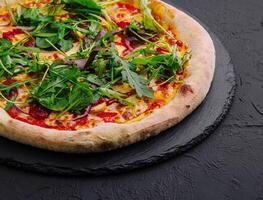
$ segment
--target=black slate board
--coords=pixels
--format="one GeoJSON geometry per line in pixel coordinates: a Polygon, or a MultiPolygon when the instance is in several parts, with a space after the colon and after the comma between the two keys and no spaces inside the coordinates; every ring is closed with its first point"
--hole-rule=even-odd
{"type": "Polygon", "coordinates": [[[188,117],[182,122],[157,136],[122,149],[104,153],[82,155],[72,154],[56,153],[31,147],[1,138],[0,139],[0,163],[5,165],[32,171],[50,174],[69,175],[99,174],[114,173],[119,173],[125,171],[143,167],[162,161],[179,154],[187,150],[197,144],[215,130],[226,113],[231,103],[235,88],[235,78],[232,64],[228,53],[216,36],[210,33],[214,42],[216,49],[216,69],[213,83],[209,93],[204,102],[188,117]]]}

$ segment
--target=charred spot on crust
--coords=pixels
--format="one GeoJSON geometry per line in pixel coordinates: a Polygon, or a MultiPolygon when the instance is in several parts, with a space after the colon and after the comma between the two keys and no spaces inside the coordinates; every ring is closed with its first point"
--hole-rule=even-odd
{"type": "Polygon", "coordinates": [[[106,151],[112,149],[114,146],[112,142],[105,141],[101,143],[99,149],[104,150],[102,151],[106,151]]]}
{"type": "Polygon", "coordinates": [[[193,93],[192,87],[189,85],[187,84],[185,84],[181,86],[180,92],[184,95],[185,95],[189,92],[193,93]]]}
{"type": "Polygon", "coordinates": [[[3,125],[0,121],[0,130],[4,130],[5,128],[4,123],[3,125]]]}

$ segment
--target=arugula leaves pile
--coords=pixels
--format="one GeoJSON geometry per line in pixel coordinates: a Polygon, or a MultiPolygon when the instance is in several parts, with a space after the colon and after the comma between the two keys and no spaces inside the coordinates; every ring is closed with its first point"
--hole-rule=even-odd
{"type": "Polygon", "coordinates": [[[26,47],[18,43],[14,45],[9,41],[6,39],[1,38],[0,41],[0,80],[6,77],[7,78],[11,77],[16,74],[18,74],[22,72],[24,72],[24,67],[29,65],[34,66],[35,59],[30,59],[24,55],[29,52],[40,52],[40,49],[33,47],[26,47]]]}
{"type": "Polygon", "coordinates": [[[18,4],[17,11],[17,15],[15,16],[15,20],[18,25],[29,26],[36,26],[40,23],[50,22],[50,21],[54,20],[54,16],[52,15],[42,15],[40,12],[41,10],[35,6],[27,9],[23,8],[19,5],[18,4]]]}
{"type": "Polygon", "coordinates": [[[90,86],[87,82],[77,80],[85,75],[80,70],[73,66],[63,65],[52,65],[47,69],[48,73],[44,80],[38,85],[34,89],[32,93],[32,97],[42,105],[50,110],[57,111],[65,111],[63,110],[70,111],[76,113],[80,113],[86,106],[92,102],[93,98],[93,93],[90,86]]]}
{"type": "Polygon", "coordinates": [[[136,58],[132,59],[131,63],[135,65],[139,65],[143,66],[144,70],[145,71],[149,72],[151,75],[152,79],[161,79],[165,80],[175,76],[176,79],[176,73],[178,70],[182,70],[184,65],[189,59],[190,54],[186,53],[183,58],[184,59],[182,59],[176,55],[176,48],[174,48],[172,53],[168,54],[161,54],[153,56],[146,57],[140,58],[136,58]]]}
{"type": "Polygon", "coordinates": [[[42,8],[39,8],[35,5],[29,8],[22,7],[18,4],[16,14],[14,17],[15,23],[21,26],[28,26],[34,29],[31,33],[27,32],[30,36],[34,38],[36,42],[36,46],[42,49],[49,50],[55,50],[60,49],[63,53],[71,49],[73,45],[73,41],[79,33],[90,36],[95,34],[100,27],[99,23],[95,21],[91,14],[101,15],[101,11],[102,7],[98,5],[95,1],[91,0],[65,0],[59,3],[57,0],[54,0],[51,4],[46,6],[42,8]],[[73,19],[60,20],[56,20],[56,17],[64,10],[69,11],[71,16],[73,19]],[[91,21],[93,18],[93,23],[89,23],[92,25],[87,29],[79,27],[79,26],[83,20],[83,22],[91,21]]]}
{"type": "Polygon", "coordinates": [[[174,48],[172,52],[163,54],[155,50],[156,43],[150,41],[160,33],[164,33],[163,29],[154,18],[147,4],[147,0],[141,0],[140,5],[143,15],[143,23],[133,22],[123,29],[112,30],[103,28],[101,24],[101,20],[107,24],[113,24],[108,15],[102,19],[103,12],[103,8],[100,4],[93,0],[53,0],[50,4],[40,8],[36,6],[29,8],[18,5],[15,13],[12,13],[12,20],[14,24],[29,28],[22,31],[28,36],[23,40],[14,45],[9,41],[5,39],[0,39],[0,74],[1,80],[11,78],[17,74],[22,73],[28,73],[37,79],[33,81],[19,82],[6,86],[0,83],[0,93],[6,94],[12,89],[25,84],[30,88],[30,94],[31,98],[27,101],[33,101],[37,102],[49,110],[57,112],[69,112],[80,114],[89,105],[95,102],[102,96],[112,99],[114,98],[123,104],[134,106],[133,103],[128,101],[126,94],[115,91],[112,86],[117,83],[122,82],[128,83],[135,91],[139,97],[153,98],[153,91],[148,85],[151,80],[155,79],[169,80],[176,79],[176,72],[183,69],[183,67],[189,59],[189,54],[185,54],[183,58],[178,57],[176,53],[178,49],[174,48]],[[120,57],[113,42],[116,35],[126,37],[135,41],[140,45],[144,43],[144,47],[134,51],[124,57],[120,57]],[[52,63],[41,60],[39,54],[42,50],[49,51],[57,51],[65,57],[52,63]],[[69,51],[73,46],[74,42],[79,42],[80,46],[79,51],[68,56],[65,52],[69,51]],[[35,45],[31,47],[24,46],[28,40],[33,40],[35,45]],[[62,12],[70,17],[63,19],[58,17],[61,12],[62,12]],[[82,66],[77,65],[80,61],[86,63],[82,66]]]}

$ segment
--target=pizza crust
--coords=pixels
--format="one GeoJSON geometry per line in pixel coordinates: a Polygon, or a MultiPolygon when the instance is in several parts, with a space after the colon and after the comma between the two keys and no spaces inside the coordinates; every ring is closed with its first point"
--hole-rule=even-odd
{"type": "Polygon", "coordinates": [[[159,15],[166,24],[171,28],[180,33],[180,38],[190,46],[192,53],[192,57],[188,66],[189,74],[184,83],[191,87],[192,91],[186,90],[179,92],[172,101],[159,109],[155,110],[147,117],[140,121],[126,124],[121,124],[109,123],[101,124],[93,128],[74,131],[61,131],[52,129],[48,129],[28,124],[11,118],[4,110],[0,108],[0,135],[19,142],[37,147],[55,151],[75,153],[102,152],[122,147],[150,137],[158,134],[162,131],[178,123],[193,111],[203,101],[209,90],[213,77],[215,65],[215,49],[211,38],[205,29],[195,20],[183,12],[159,0],[151,0],[150,6],[155,14],[159,15]]]}

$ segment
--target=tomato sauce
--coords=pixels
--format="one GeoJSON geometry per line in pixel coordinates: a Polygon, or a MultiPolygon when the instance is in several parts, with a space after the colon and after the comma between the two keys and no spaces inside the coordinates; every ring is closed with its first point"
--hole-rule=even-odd
{"type": "Polygon", "coordinates": [[[45,128],[55,128],[53,127],[48,125],[42,120],[37,120],[32,118],[28,119],[23,118],[18,115],[22,112],[14,105],[8,112],[8,113],[11,117],[20,121],[34,125],[35,125],[45,128]]]}
{"type": "Polygon", "coordinates": [[[3,35],[3,39],[4,38],[11,41],[15,36],[16,35],[24,33],[21,29],[17,28],[15,29],[14,29],[11,31],[5,32],[1,35],[3,35]]]}
{"type": "Polygon", "coordinates": [[[162,54],[163,54],[170,52],[165,48],[159,47],[155,50],[158,52],[162,54]]]}
{"type": "Polygon", "coordinates": [[[132,5],[128,3],[118,2],[117,4],[118,8],[123,8],[128,10],[129,12],[134,13],[138,13],[139,11],[139,9],[138,9],[132,5]]]}
{"type": "Polygon", "coordinates": [[[29,106],[30,107],[29,111],[29,115],[30,115],[34,118],[38,120],[44,120],[49,117],[50,112],[49,110],[38,104],[33,102],[34,103],[30,103],[29,106]]]}
{"type": "Polygon", "coordinates": [[[96,106],[102,103],[106,102],[106,99],[102,97],[100,97],[98,101],[92,104],[92,106],[96,106]]]}
{"type": "Polygon", "coordinates": [[[0,15],[0,19],[7,20],[9,19],[9,14],[8,13],[0,15]]]}
{"type": "Polygon", "coordinates": [[[165,82],[165,83],[160,84],[158,88],[160,91],[166,92],[169,88],[170,83],[169,82],[165,82]]]}
{"type": "Polygon", "coordinates": [[[10,85],[18,81],[14,80],[15,79],[9,79],[7,80],[6,80],[2,83],[5,85],[10,85]]]}
{"type": "MultiPolygon", "coordinates": [[[[117,4],[118,8],[126,9],[129,13],[134,14],[139,12],[139,9],[138,9],[132,5],[128,3],[118,2],[117,4]]],[[[113,21],[119,26],[117,27],[123,28],[128,27],[126,26],[130,25],[130,22],[126,21],[120,21],[113,19],[113,21]]],[[[117,16],[117,18],[122,18],[126,15],[123,13],[118,13],[117,16]]]]}
{"type": "Polygon", "coordinates": [[[163,104],[164,106],[164,101],[160,100],[156,101],[155,101],[150,104],[147,109],[146,112],[151,111],[157,108],[160,108],[163,104]]]}
{"type": "Polygon", "coordinates": [[[114,98],[114,99],[109,100],[106,102],[107,106],[109,106],[113,104],[118,102],[118,100],[114,98]]]}
{"type": "Polygon", "coordinates": [[[128,26],[129,24],[130,26],[130,22],[121,21],[119,22],[115,21],[115,22],[120,28],[124,28],[128,26]]]}
{"type": "Polygon", "coordinates": [[[178,47],[183,47],[183,42],[181,40],[177,40],[176,43],[178,47]]]}
{"type": "Polygon", "coordinates": [[[118,113],[112,112],[103,112],[96,115],[104,120],[104,122],[114,122],[114,118],[118,116],[118,113]]]}
{"type": "MultiPolygon", "coordinates": [[[[26,123],[33,125],[39,126],[44,128],[48,128],[60,130],[76,130],[77,125],[78,126],[82,126],[86,124],[87,124],[88,120],[87,116],[79,119],[74,122],[76,123],[72,123],[72,125],[67,127],[57,120],[55,121],[56,125],[55,126],[51,126],[47,124],[46,124],[45,120],[48,118],[51,111],[47,109],[39,104],[35,102],[33,102],[29,104],[29,113],[27,114],[22,111],[15,105],[14,105],[9,109],[8,114],[13,118],[26,123]],[[21,117],[21,114],[24,114],[29,115],[25,117],[21,117]]],[[[18,92],[17,88],[13,88],[9,93],[6,98],[10,100],[11,99],[18,96],[18,92]]],[[[3,83],[1,84],[10,85],[14,83],[18,81],[11,79],[10,79],[3,81],[3,83]]],[[[99,101],[105,101],[105,99],[104,99],[99,101]]]]}
{"type": "Polygon", "coordinates": [[[61,122],[57,121],[55,126],[51,126],[47,124],[46,124],[45,120],[40,118],[38,119],[33,118],[32,116],[28,116],[27,118],[20,117],[21,111],[14,105],[8,112],[8,113],[12,118],[29,124],[38,126],[44,128],[54,129],[59,130],[76,130],[77,125],[78,126],[82,126],[85,125],[88,121],[87,117],[77,120],[75,123],[70,126],[64,126],[61,122]]]}
{"type": "Polygon", "coordinates": [[[76,121],[76,126],[83,126],[84,125],[88,122],[88,118],[87,117],[83,117],[85,118],[82,118],[76,121]]]}

